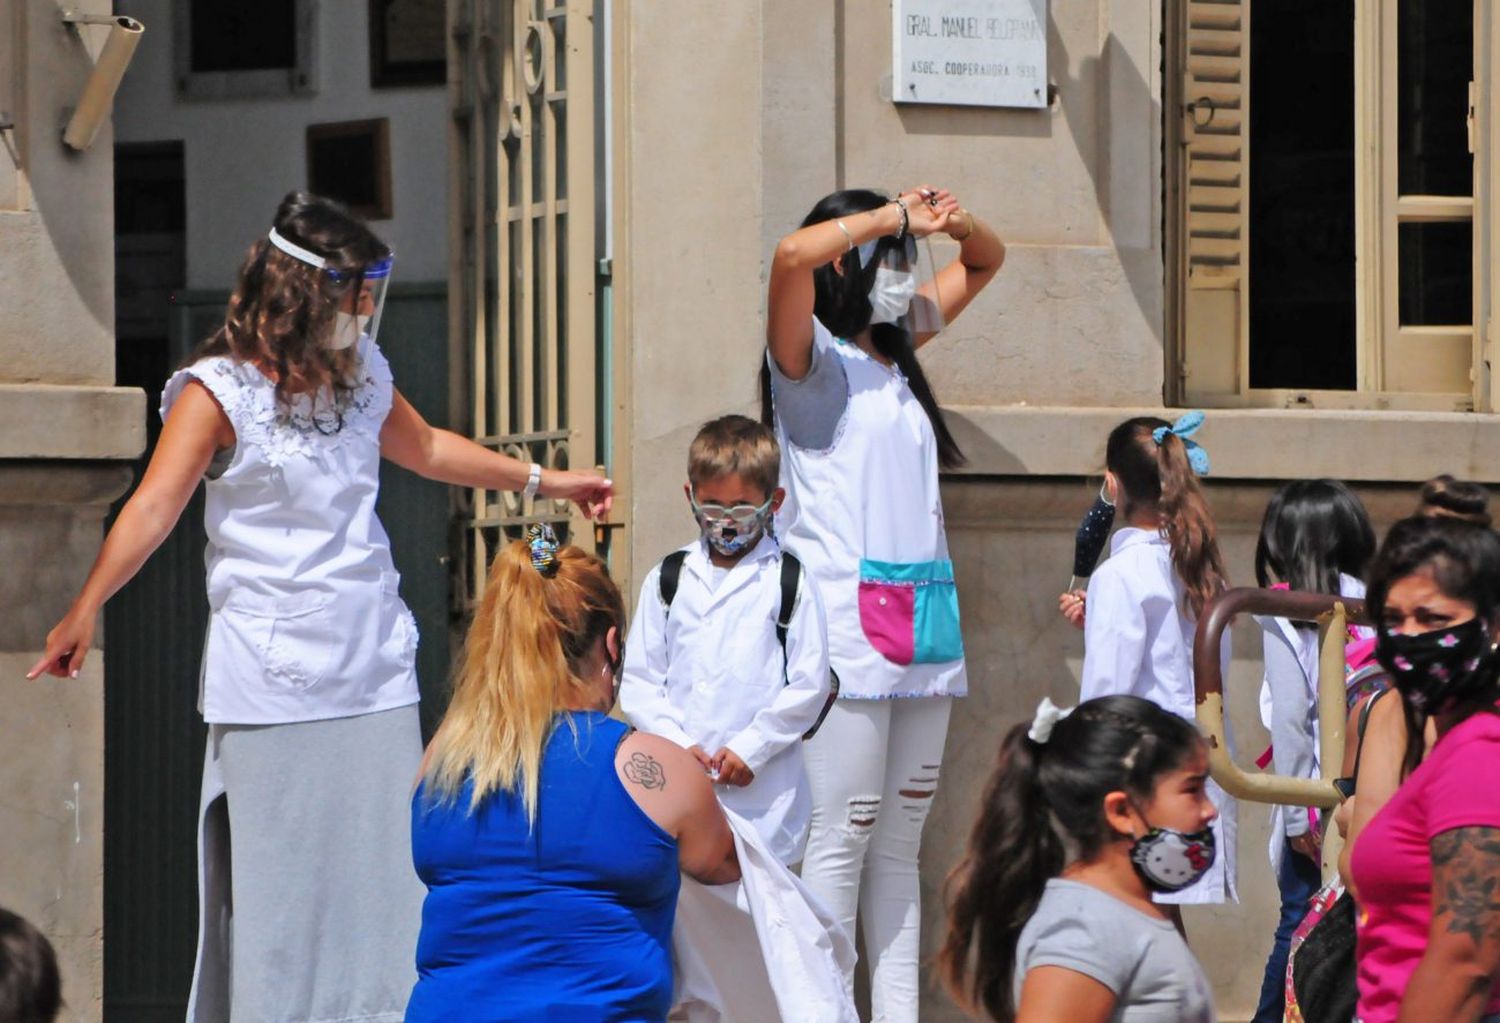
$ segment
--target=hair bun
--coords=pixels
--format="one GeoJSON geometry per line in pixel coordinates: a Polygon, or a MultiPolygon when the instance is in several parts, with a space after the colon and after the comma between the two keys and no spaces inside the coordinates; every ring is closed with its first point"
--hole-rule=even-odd
{"type": "Polygon", "coordinates": [[[1418,514],[1430,516],[1447,516],[1457,518],[1487,527],[1491,525],[1492,519],[1488,509],[1490,495],[1487,489],[1479,484],[1457,479],[1449,474],[1443,474],[1425,482],[1422,487],[1418,514]]]}

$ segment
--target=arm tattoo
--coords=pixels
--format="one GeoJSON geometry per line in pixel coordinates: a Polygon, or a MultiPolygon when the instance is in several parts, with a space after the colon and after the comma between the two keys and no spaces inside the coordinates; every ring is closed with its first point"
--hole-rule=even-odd
{"type": "Polygon", "coordinates": [[[647,789],[665,789],[666,781],[663,768],[652,756],[636,751],[622,767],[622,772],[626,779],[647,789]]]}
{"type": "Polygon", "coordinates": [[[1433,917],[1450,915],[1447,925],[1449,933],[1467,935],[1477,948],[1500,939],[1500,829],[1485,827],[1451,829],[1434,837],[1430,844],[1433,872],[1433,917]]]}

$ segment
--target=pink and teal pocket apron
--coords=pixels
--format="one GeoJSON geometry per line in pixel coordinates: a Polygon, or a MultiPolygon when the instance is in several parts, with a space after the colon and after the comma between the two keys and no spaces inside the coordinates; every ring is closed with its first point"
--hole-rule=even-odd
{"type": "Polygon", "coordinates": [[[861,628],[874,649],[888,660],[899,665],[939,663],[960,660],[964,655],[952,561],[944,560],[910,563],[898,563],[861,559],[858,601],[861,628]]]}

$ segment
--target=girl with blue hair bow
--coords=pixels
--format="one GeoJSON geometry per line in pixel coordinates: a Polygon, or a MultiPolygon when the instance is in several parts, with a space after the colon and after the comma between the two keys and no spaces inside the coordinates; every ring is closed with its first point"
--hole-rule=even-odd
{"type": "MultiPolygon", "coordinates": [[[[1202,412],[1190,412],[1174,423],[1154,417],[1131,418],[1113,429],[1106,444],[1106,491],[1125,523],[1112,537],[1110,556],[1091,576],[1086,593],[1070,592],[1060,598],[1063,614],[1086,631],[1081,700],[1121,694],[1143,697],[1191,722],[1195,717],[1192,659],[1197,620],[1208,603],[1227,585],[1216,529],[1197,477],[1209,472],[1208,452],[1190,438],[1203,424],[1202,412]]],[[[1158,901],[1174,903],[1219,903],[1235,898],[1235,817],[1233,801],[1210,779],[1209,794],[1221,812],[1213,827],[1221,856],[1203,880],[1179,892],[1157,896],[1158,901]]],[[[1227,672],[1229,650],[1226,640],[1220,658],[1227,672]]]]}

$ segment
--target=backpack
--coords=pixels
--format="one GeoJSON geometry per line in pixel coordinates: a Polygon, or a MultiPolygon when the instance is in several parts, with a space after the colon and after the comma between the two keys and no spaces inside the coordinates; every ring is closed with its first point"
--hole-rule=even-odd
{"type": "MultiPolygon", "coordinates": [[[[803,569],[801,562],[789,552],[781,551],[780,602],[776,625],[776,634],[783,656],[783,678],[786,685],[787,658],[786,645],[791,618],[794,612],[803,569]]],[[[679,549],[668,556],[661,562],[659,578],[659,596],[664,609],[668,615],[680,581],[681,571],[688,552],[679,549]]],[[[817,731],[831,709],[840,689],[838,675],[830,668],[830,693],[815,722],[803,736],[804,741],[811,738],[817,731]]]]}

